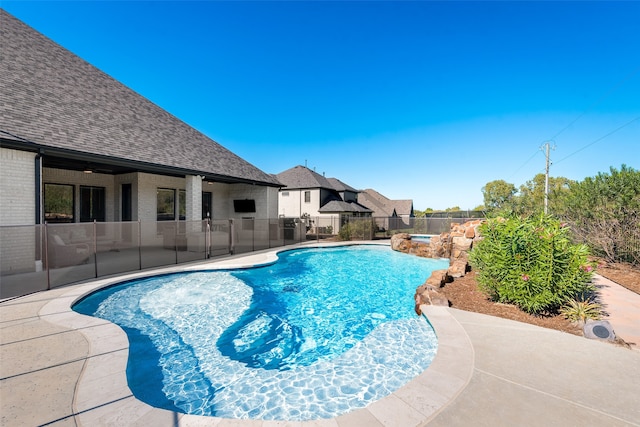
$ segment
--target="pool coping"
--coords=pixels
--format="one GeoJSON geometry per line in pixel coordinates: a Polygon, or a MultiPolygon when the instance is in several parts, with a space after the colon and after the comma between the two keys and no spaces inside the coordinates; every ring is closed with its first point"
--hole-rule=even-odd
{"type": "Polygon", "coordinates": [[[321,426],[414,426],[426,424],[458,396],[470,381],[474,368],[474,351],[469,336],[446,306],[422,306],[422,311],[438,336],[438,347],[436,355],[430,366],[415,378],[391,394],[364,407],[334,418],[305,421],[281,421],[219,418],[184,414],[153,407],[137,399],[127,385],[126,372],[129,343],[125,332],[118,326],[108,321],[76,313],[71,308],[74,303],[96,290],[137,278],[180,272],[245,268],[274,263],[279,252],[303,248],[338,246],[362,244],[356,241],[335,243],[316,243],[277,248],[259,252],[183,265],[167,267],[110,277],[72,286],[59,297],[49,302],[40,309],[39,316],[46,317],[48,322],[81,332],[87,341],[89,349],[74,392],[73,409],[77,420],[83,425],[129,425],[133,424],[156,425],[171,424],[185,426],[321,426]]]}

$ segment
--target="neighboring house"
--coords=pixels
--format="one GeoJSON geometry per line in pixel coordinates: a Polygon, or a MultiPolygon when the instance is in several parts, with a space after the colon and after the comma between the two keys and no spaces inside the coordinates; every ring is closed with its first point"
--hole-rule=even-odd
{"type": "Polygon", "coordinates": [[[275,218],[278,214],[278,189],[281,185],[274,177],[260,170],[177,118],[0,9],[0,226],[38,224],[48,222],[199,220],[206,218],[275,218]]]}
{"type": "Polygon", "coordinates": [[[319,221],[315,225],[319,227],[331,227],[333,232],[337,232],[342,224],[350,217],[358,217],[371,216],[371,210],[358,203],[358,191],[353,188],[334,178],[327,178],[304,166],[299,165],[280,173],[276,175],[277,180],[285,186],[280,189],[278,198],[279,214],[285,217],[292,217],[309,218],[313,221],[319,221]]]}
{"type": "Polygon", "coordinates": [[[371,210],[380,228],[401,228],[401,225],[410,226],[410,219],[414,217],[413,208],[413,202],[411,199],[403,200],[392,200],[372,189],[367,189],[359,192],[359,203],[371,210]],[[389,224],[385,224],[388,220],[389,224]]]}

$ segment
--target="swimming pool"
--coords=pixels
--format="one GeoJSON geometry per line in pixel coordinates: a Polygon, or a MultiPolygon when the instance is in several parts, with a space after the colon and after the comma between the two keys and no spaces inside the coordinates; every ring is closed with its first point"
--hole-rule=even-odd
{"type": "Polygon", "coordinates": [[[428,260],[391,251],[388,247],[358,246],[326,249],[308,249],[282,252],[276,264],[243,270],[182,273],[136,280],[96,292],[74,305],[74,310],[110,320],[124,328],[131,343],[127,375],[129,385],[136,397],[154,406],[185,413],[233,418],[249,418],[271,420],[306,420],[332,417],[362,407],[391,393],[424,370],[434,357],[437,346],[434,332],[427,322],[413,313],[413,292],[433,270],[446,267],[448,260],[428,260]]]}
{"type": "Polygon", "coordinates": [[[419,234],[411,234],[411,240],[415,242],[425,243],[429,243],[433,235],[419,234]]]}

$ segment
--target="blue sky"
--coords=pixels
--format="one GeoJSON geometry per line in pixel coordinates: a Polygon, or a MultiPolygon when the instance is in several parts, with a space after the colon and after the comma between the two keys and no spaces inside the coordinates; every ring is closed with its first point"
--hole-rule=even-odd
{"type": "Polygon", "coordinates": [[[550,139],[553,143],[551,175],[580,180],[625,164],[640,170],[640,2],[534,2],[472,1],[345,2],[339,1],[224,2],[118,1],[0,1],[2,8],[266,172],[276,174],[301,163],[359,189],[373,188],[393,199],[413,199],[415,209],[459,207],[469,210],[482,203],[482,185],[500,178],[519,186],[545,170],[545,155],[539,148],[550,139]]]}

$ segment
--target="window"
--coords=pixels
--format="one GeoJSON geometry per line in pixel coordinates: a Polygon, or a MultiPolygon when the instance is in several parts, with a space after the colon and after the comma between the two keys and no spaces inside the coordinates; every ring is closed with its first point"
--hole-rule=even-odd
{"type": "Polygon", "coordinates": [[[106,214],[105,205],[105,187],[98,187],[80,186],[80,222],[88,222],[97,221],[104,222],[106,214]]]}
{"type": "Polygon", "coordinates": [[[169,189],[157,188],[157,221],[167,221],[175,219],[175,190],[169,189]]]}
{"type": "Polygon", "coordinates": [[[210,192],[203,192],[202,195],[202,219],[211,218],[212,216],[212,193],[210,192]]]}
{"type": "Polygon", "coordinates": [[[305,191],[304,194],[304,199],[305,203],[309,203],[311,202],[311,198],[310,191],[305,191]]]}
{"type": "Polygon", "coordinates": [[[46,222],[55,223],[69,223],[74,222],[74,185],[49,184],[44,183],[44,214],[46,222]]]}
{"type": "Polygon", "coordinates": [[[289,192],[288,191],[284,191],[281,193],[283,197],[287,197],[289,196],[289,192]]]}
{"type": "Polygon", "coordinates": [[[121,215],[122,217],[122,221],[132,221],[132,184],[122,184],[121,196],[122,202],[122,211],[121,215]]]}

